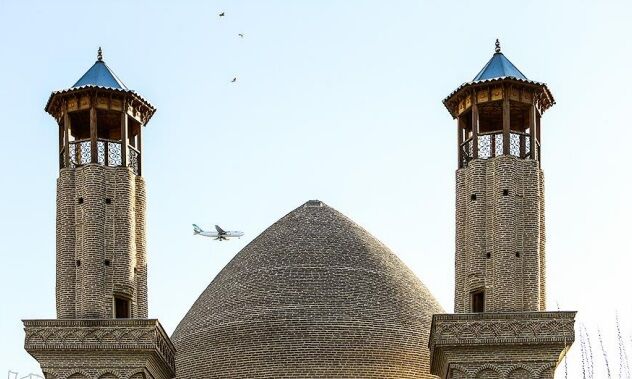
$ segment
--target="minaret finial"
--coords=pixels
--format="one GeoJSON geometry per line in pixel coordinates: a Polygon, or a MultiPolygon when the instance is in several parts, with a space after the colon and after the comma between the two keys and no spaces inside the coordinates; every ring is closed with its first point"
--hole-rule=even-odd
{"type": "Polygon", "coordinates": [[[98,49],[97,56],[97,60],[99,61],[103,61],[103,58],[102,49],[100,46],[98,49]]]}
{"type": "Polygon", "coordinates": [[[495,53],[500,53],[501,51],[500,43],[498,37],[495,42],[495,53]]]}

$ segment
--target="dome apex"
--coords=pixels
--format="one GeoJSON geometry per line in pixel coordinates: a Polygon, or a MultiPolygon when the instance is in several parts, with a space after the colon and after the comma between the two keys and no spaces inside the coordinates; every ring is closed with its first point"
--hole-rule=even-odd
{"type": "Polygon", "coordinates": [[[302,206],[307,207],[320,207],[325,206],[325,204],[319,200],[309,200],[302,206]]]}
{"type": "Polygon", "coordinates": [[[178,351],[176,359],[178,378],[272,377],[349,378],[429,378],[429,364],[428,337],[432,314],[444,312],[441,307],[423,284],[389,249],[350,219],[318,200],[309,200],[269,227],[236,255],[203,292],[177,327],[172,337],[178,351]]]}

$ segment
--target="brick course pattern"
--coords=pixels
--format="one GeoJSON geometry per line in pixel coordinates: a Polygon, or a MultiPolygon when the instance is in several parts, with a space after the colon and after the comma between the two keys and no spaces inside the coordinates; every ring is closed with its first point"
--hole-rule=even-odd
{"type": "Polygon", "coordinates": [[[429,352],[427,344],[432,314],[442,312],[441,307],[421,282],[389,249],[348,218],[318,201],[310,201],[291,212],[266,230],[235,256],[233,260],[219,273],[190,309],[173,334],[172,339],[178,351],[176,358],[177,379],[216,378],[435,378],[429,374],[429,352]]]}
{"type": "Polygon", "coordinates": [[[521,159],[511,156],[502,156],[490,159],[479,159],[471,161],[467,167],[458,170],[456,174],[456,200],[455,313],[472,312],[472,293],[483,288],[485,292],[485,310],[492,312],[541,311],[546,308],[545,289],[545,264],[544,197],[543,174],[539,167],[539,162],[531,159],[521,159]]]}
{"type": "Polygon", "coordinates": [[[112,320],[25,320],[25,348],[40,364],[46,379],[84,378],[89,379],[169,379],[174,377],[175,363],[175,349],[164,330],[157,320],[110,319],[112,320]]]}
{"type": "MultiPolygon", "coordinates": [[[[25,320],[25,348],[40,364],[46,379],[172,379],[175,375],[175,348],[157,320],[148,320],[146,236],[145,223],[146,201],[145,184],[140,172],[141,129],[155,111],[153,107],[133,91],[122,90],[90,84],[52,93],[46,110],[55,118],[60,129],[61,168],[57,182],[56,235],[56,320],[25,320]],[[86,152],[70,148],[71,136],[77,138],[88,133],[92,140],[82,142],[93,146],[86,152]],[[107,148],[111,142],[119,151],[112,158],[107,148]],[[71,114],[81,109],[90,118],[83,120],[81,113],[71,114]],[[96,139],[109,138],[107,144],[99,145],[96,139]],[[77,159],[70,165],[69,158],[77,159]],[[129,124],[131,118],[135,120],[134,125],[129,124]]],[[[100,49],[97,65],[101,60],[100,49]]]]}
{"type": "Polygon", "coordinates": [[[59,319],[90,318],[113,318],[113,298],[115,294],[130,299],[131,318],[146,318],[148,313],[147,296],[147,277],[145,239],[145,187],[143,178],[136,175],[127,167],[109,167],[91,164],[73,169],[61,169],[57,184],[57,265],[56,293],[57,315],[59,319]]]}
{"type": "Polygon", "coordinates": [[[533,379],[552,379],[559,360],[574,341],[574,322],[575,312],[514,312],[508,313],[444,314],[434,315],[432,325],[429,345],[432,353],[432,373],[442,378],[453,379],[488,378],[533,379]]]}
{"type": "Polygon", "coordinates": [[[456,173],[456,203],[455,314],[434,315],[429,344],[432,356],[431,372],[445,379],[505,378],[520,379],[552,379],[558,363],[574,341],[574,312],[545,312],[545,266],[544,193],[543,174],[538,161],[505,155],[489,159],[475,159],[456,173]],[[484,313],[474,313],[473,292],[484,290],[484,313]]]}

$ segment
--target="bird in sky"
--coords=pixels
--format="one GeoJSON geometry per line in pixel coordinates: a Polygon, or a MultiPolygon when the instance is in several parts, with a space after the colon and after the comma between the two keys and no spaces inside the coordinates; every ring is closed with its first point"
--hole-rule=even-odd
{"type": "Polygon", "coordinates": [[[224,17],[225,16],[225,12],[221,12],[220,14],[219,12],[219,17],[224,17]]]}
{"type": "Polygon", "coordinates": [[[235,83],[237,81],[237,77],[234,77],[231,81],[231,83],[235,83]]]}
{"type": "Polygon", "coordinates": [[[243,33],[239,33],[238,36],[242,38],[244,38],[244,34],[243,33]]]}

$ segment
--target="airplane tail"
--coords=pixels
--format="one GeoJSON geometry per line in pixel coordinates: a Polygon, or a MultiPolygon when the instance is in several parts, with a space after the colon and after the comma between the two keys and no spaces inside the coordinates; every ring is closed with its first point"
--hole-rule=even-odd
{"type": "Polygon", "coordinates": [[[195,235],[201,233],[203,231],[200,227],[195,224],[193,224],[193,234],[195,235]]]}

